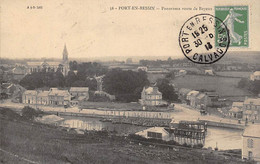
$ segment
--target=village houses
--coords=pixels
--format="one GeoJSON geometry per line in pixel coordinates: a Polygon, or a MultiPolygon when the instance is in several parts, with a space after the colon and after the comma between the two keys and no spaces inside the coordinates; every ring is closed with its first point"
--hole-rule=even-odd
{"type": "Polygon", "coordinates": [[[81,100],[88,100],[89,96],[88,90],[89,91],[88,87],[73,87],[70,89],[70,93],[68,90],[60,90],[57,88],[50,88],[50,90],[48,91],[44,91],[28,90],[23,93],[22,98],[22,102],[25,104],[43,105],[54,106],[70,106],[72,102],[78,105],[79,98],[81,100]],[[76,100],[72,101],[72,97],[76,98],[76,100]]]}
{"type": "Polygon", "coordinates": [[[196,98],[199,94],[199,91],[191,90],[193,91],[190,91],[187,95],[188,104],[193,107],[194,107],[198,106],[196,104],[196,98]]]}
{"type": "Polygon", "coordinates": [[[250,75],[250,79],[251,81],[260,80],[260,71],[257,71],[255,72],[250,75]]]}
{"type": "Polygon", "coordinates": [[[259,120],[260,118],[260,98],[246,98],[244,102],[243,103],[243,118],[246,120],[259,120]]]}
{"type": "Polygon", "coordinates": [[[244,130],[244,132],[242,136],[243,140],[242,155],[242,159],[253,160],[259,162],[260,162],[260,125],[254,124],[253,124],[249,126],[244,130]]]}
{"type": "Polygon", "coordinates": [[[37,104],[37,94],[38,94],[36,90],[28,90],[24,92],[22,98],[22,102],[25,104],[37,104]]]}
{"type": "Polygon", "coordinates": [[[152,87],[147,87],[149,88],[144,87],[141,94],[141,99],[139,100],[142,105],[145,106],[154,106],[161,105],[163,103],[162,98],[162,94],[158,89],[158,87],[154,87],[154,86],[152,87]]]}

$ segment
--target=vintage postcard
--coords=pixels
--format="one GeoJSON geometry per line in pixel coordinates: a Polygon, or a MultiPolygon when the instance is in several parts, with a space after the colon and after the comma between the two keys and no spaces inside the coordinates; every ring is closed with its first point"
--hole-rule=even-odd
{"type": "Polygon", "coordinates": [[[260,14],[260,0],[210,0],[94,0],[0,0],[0,163],[8,164],[17,163],[57,164],[64,163],[78,164],[87,163],[116,163],[120,164],[131,163],[199,163],[251,163],[260,163],[260,14]]]}

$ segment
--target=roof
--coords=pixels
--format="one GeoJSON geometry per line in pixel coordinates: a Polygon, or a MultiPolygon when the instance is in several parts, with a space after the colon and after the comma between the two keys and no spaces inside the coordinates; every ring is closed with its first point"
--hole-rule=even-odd
{"type": "Polygon", "coordinates": [[[230,109],[229,112],[237,113],[238,112],[242,111],[242,110],[236,107],[234,107],[230,109]]]}
{"type": "Polygon", "coordinates": [[[208,70],[205,70],[205,72],[212,72],[214,70],[210,69],[206,69],[208,70]]]}
{"type": "Polygon", "coordinates": [[[43,62],[27,62],[27,65],[30,66],[39,66],[43,64],[43,62]]]}
{"type": "Polygon", "coordinates": [[[245,100],[244,103],[246,105],[250,105],[251,104],[256,105],[260,105],[260,98],[255,98],[257,99],[251,98],[249,98],[245,100]]]}
{"type": "Polygon", "coordinates": [[[49,93],[49,95],[53,96],[54,95],[61,96],[65,96],[70,95],[68,91],[69,90],[59,90],[53,89],[55,90],[51,90],[49,93]]]}
{"type": "Polygon", "coordinates": [[[232,105],[232,107],[243,107],[243,102],[233,102],[232,105]]]}
{"type": "Polygon", "coordinates": [[[185,70],[179,70],[179,72],[188,72],[185,70]]]}
{"type": "Polygon", "coordinates": [[[46,64],[50,66],[60,66],[58,65],[62,63],[60,62],[27,62],[27,65],[30,66],[40,66],[44,64],[46,64]]]}
{"type": "Polygon", "coordinates": [[[26,94],[37,95],[37,91],[35,90],[27,90],[23,93],[26,94]]]}
{"type": "Polygon", "coordinates": [[[244,131],[243,136],[246,137],[244,136],[249,137],[255,137],[260,138],[260,124],[254,124],[250,125],[247,127],[246,128],[244,131]]]}
{"type": "Polygon", "coordinates": [[[46,116],[42,116],[42,118],[38,118],[40,117],[36,118],[36,122],[37,121],[44,123],[52,123],[63,120],[65,119],[55,115],[48,115],[46,116]]]}
{"type": "Polygon", "coordinates": [[[188,96],[192,96],[190,95],[194,96],[197,96],[199,93],[199,91],[193,90],[191,91],[186,95],[188,96]]]}
{"type": "Polygon", "coordinates": [[[38,96],[40,96],[44,97],[45,95],[45,97],[49,95],[49,91],[43,91],[39,93],[38,92],[38,96]]]}
{"type": "Polygon", "coordinates": [[[142,131],[136,133],[137,135],[141,135],[149,131],[150,132],[162,133],[163,132],[167,134],[169,134],[169,132],[167,130],[166,131],[164,127],[153,127],[146,129],[142,131]]]}
{"type": "Polygon", "coordinates": [[[197,99],[201,99],[205,97],[207,95],[203,93],[200,93],[197,97],[197,99]]]}
{"type": "Polygon", "coordinates": [[[88,92],[89,90],[89,88],[87,87],[71,87],[70,89],[70,93],[71,91],[74,92],[88,92]]]}
{"type": "Polygon", "coordinates": [[[185,88],[181,88],[179,91],[179,93],[186,94],[188,94],[191,90],[192,89],[185,88]]]}
{"type": "Polygon", "coordinates": [[[260,71],[256,71],[252,74],[255,76],[260,76],[260,71]]]}
{"type": "Polygon", "coordinates": [[[63,63],[60,62],[48,62],[46,63],[50,66],[58,66],[63,63]]]}
{"type": "Polygon", "coordinates": [[[163,93],[159,92],[158,87],[149,87],[145,89],[145,93],[148,94],[161,94],[163,93]]]}

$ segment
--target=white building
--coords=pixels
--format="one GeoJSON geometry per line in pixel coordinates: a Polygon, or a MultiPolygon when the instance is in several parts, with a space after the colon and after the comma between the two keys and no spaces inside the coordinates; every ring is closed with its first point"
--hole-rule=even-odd
{"type": "Polygon", "coordinates": [[[37,93],[38,95],[37,91],[33,90],[28,90],[24,92],[22,98],[22,102],[25,104],[36,104],[37,102],[37,93]]]}
{"type": "Polygon", "coordinates": [[[259,120],[260,118],[260,98],[246,98],[243,104],[243,118],[249,120],[259,120]]]}
{"type": "Polygon", "coordinates": [[[250,75],[250,79],[251,81],[260,80],[260,71],[257,71],[255,72],[250,75]]]}
{"type": "Polygon", "coordinates": [[[246,128],[242,136],[243,140],[242,157],[242,159],[245,159],[252,160],[260,162],[260,125],[254,124],[253,124],[246,128]]]}
{"type": "Polygon", "coordinates": [[[189,101],[189,105],[193,107],[196,107],[197,103],[196,105],[196,98],[199,94],[199,91],[194,90],[190,91],[187,95],[187,100],[189,101]]]}
{"type": "Polygon", "coordinates": [[[162,127],[152,127],[136,133],[135,134],[143,137],[149,139],[149,138],[162,140],[167,141],[173,140],[169,132],[164,129],[166,128],[162,127]]]}
{"type": "Polygon", "coordinates": [[[163,103],[162,98],[162,94],[158,89],[158,87],[151,87],[145,88],[144,86],[142,93],[141,92],[141,97],[140,102],[142,105],[153,106],[161,105],[163,103]]]}

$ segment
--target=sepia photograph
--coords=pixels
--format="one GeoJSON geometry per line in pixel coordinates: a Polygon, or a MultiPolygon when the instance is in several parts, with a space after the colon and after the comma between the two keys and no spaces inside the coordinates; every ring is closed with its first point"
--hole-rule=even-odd
{"type": "Polygon", "coordinates": [[[258,0],[215,0],[209,1],[203,0],[68,0],[0,0],[0,164],[7,164],[171,164],[260,164],[260,4],[258,0]]]}

